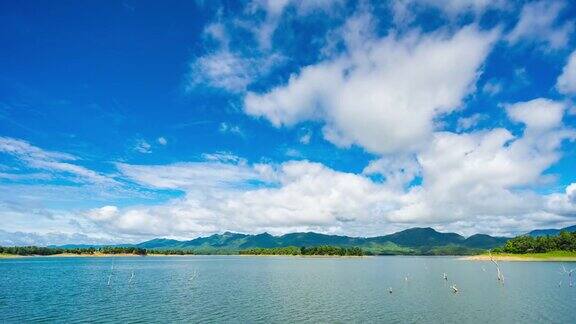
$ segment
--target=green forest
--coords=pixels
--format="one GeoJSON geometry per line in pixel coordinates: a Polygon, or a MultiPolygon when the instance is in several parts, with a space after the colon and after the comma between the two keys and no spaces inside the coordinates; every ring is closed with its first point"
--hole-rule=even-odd
{"type": "Polygon", "coordinates": [[[7,254],[25,256],[29,256],[36,255],[45,256],[63,254],[92,255],[96,253],[107,254],[123,254],[146,255],[147,253],[146,249],[135,247],[112,247],[106,246],[97,248],[93,247],[85,248],[66,248],[48,247],[26,246],[20,247],[0,247],[0,254],[7,254]]]}
{"type": "Polygon", "coordinates": [[[533,237],[526,235],[516,237],[507,241],[504,246],[492,250],[497,253],[527,254],[528,253],[543,253],[555,251],[563,251],[576,252],[576,232],[571,232],[564,231],[556,236],[547,236],[533,237]]]}
{"type": "Polygon", "coordinates": [[[292,247],[270,248],[256,248],[239,251],[240,255],[319,255],[342,256],[361,256],[365,254],[362,249],[357,247],[348,247],[350,248],[343,247],[327,246],[305,247],[297,248],[299,247],[290,246],[292,247]]]}
{"type": "MultiPolygon", "coordinates": [[[[364,247],[324,245],[305,247],[289,246],[285,247],[255,248],[242,249],[238,248],[227,248],[201,247],[184,249],[180,248],[167,249],[163,248],[146,248],[135,246],[118,246],[84,247],[73,248],[28,246],[18,247],[0,247],[0,254],[27,256],[37,255],[44,256],[63,254],[92,255],[97,254],[106,254],[111,255],[122,254],[145,255],[149,254],[158,255],[230,255],[238,254],[243,255],[292,255],[296,256],[317,255],[344,256],[378,255],[385,254],[378,247],[386,247],[386,251],[390,250],[390,245],[398,249],[401,247],[388,242],[387,245],[371,245],[364,247]]],[[[508,240],[501,246],[491,250],[496,253],[527,254],[555,252],[554,251],[576,252],[576,232],[563,231],[558,236],[542,236],[536,237],[525,235],[508,240]]],[[[474,248],[453,244],[437,246],[425,246],[395,251],[395,254],[431,255],[454,255],[477,254],[485,252],[488,248],[474,248]]]]}

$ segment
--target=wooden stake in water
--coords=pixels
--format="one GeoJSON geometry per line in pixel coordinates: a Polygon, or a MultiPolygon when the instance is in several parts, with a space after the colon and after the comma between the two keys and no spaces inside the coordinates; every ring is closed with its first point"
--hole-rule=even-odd
{"type": "Polygon", "coordinates": [[[115,259],[113,257],[112,260],[109,276],[108,279],[107,286],[110,286],[111,282],[112,275],[114,267],[114,263],[115,259]]]}
{"type": "Polygon", "coordinates": [[[504,283],[504,276],[499,267],[499,265],[497,261],[493,258],[490,250],[488,251],[489,253],[490,259],[495,265],[497,269],[497,277],[498,281],[500,281],[503,285],[504,283]]]}
{"type": "Polygon", "coordinates": [[[564,265],[562,265],[562,269],[564,273],[568,275],[569,285],[569,287],[572,287],[573,285],[572,278],[572,274],[576,269],[576,268],[569,270],[566,269],[564,265]]]}

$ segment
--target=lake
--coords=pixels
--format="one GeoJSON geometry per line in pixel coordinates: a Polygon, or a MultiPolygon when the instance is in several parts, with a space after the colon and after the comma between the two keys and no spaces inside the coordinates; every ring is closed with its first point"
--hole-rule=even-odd
{"type": "MultiPolygon", "coordinates": [[[[504,286],[498,282],[495,267],[491,262],[464,261],[454,257],[360,257],[340,258],[229,256],[190,256],[186,257],[117,257],[113,258],[65,257],[42,257],[11,259],[0,259],[0,322],[135,322],[278,322],[333,322],[504,323],[576,323],[576,287],[569,288],[567,276],[560,273],[562,262],[501,262],[501,268],[505,276],[504,286]],[[454,283],[459,293],[451,291],[454,283]],[[448,280],[443,280],[443,273],[447,274],[448,280]]],[[[565,263],[566,267],[576,265],[565,263]]]]}

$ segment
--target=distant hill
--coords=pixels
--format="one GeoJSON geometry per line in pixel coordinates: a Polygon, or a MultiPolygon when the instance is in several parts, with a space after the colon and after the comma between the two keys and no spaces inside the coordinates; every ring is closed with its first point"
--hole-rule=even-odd
{"type": "Polygon", "coordinates": [[[553,236],[558,235],[561,231],[576,232],[576,225],[571,226],[560,229],[540,229],[534,230],[526,234],[533,237],[546,236],[553,236]]]}
{"type": "Polygon", "coordinates": [[[274,236],[267,233],[252,235],[227,232],[222,234],[216,234],[206,237],[202,237],[187,241],[182,241],[167,239],[155,239],[135,245],[138,247],[150,249],[180,249],[204,251],[238,251],[251,248],[269,248],[294,246],[299,247],[303,246],[310,247],[325,245],[344,247],[359,247],[372,254],[469,254],[503,245],[509,239],[481,234],[477,234],[467,238],[455,233],[442,233],[430,228],[413,228],[384,236],[365,238],[323,234],[311,232],[286,234],[281,236],[274,236]]]}
{"type": "Polygon", "coordinates": [[[489,235],[483,234],[476,234],[469,237],[465,240],[463,244],[468,247],[474,248],[487,249],[491,249],[503,245],[510,239],[505,237],[493,237],[489,235]]]}

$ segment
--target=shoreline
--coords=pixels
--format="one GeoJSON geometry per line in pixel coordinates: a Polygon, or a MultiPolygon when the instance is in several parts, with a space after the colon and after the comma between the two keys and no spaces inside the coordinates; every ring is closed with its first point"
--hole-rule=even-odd
{"type": "MultiPolygon", "coordinates": [[[[492,259],[497,261],[514,262],[576,262],[576,254],[572,253],[566,253],[566,255],[549,254],[545,253],[539,254],[493,254],[492,259]]],[[[472,261],[491,261],[491,257],[485,253],[481,255],[477,255],[464,257],[460,258],[460,260],[472,261]]]]}
{"type": "MultiPolygon", "coordinates": [[[[358,258],[375,257],[374,255],[352,256],[328,255],[270,255],[262,254],[258,255],[242,254],[159,254],[152,253],[146,255],[128,254],[104,254],[100,253],[86,254],[62,253],[64,254],[44,255],[24,255],[0,254],[0,259],[35,258],[56,258],[60,257],[67,258],[71,258],[75,257],[84,258],[129,257],[181,257],[204,256],[229,256],[252,257],[268,257],[313,258],[358,258]]],[[[556,253],[552,254],[543,253],[541,254],[493,254],[492,258],[497,261],[512,262],[576,262],[576,253],[564,253],[564,255],[556,253]]],[[[491,261],[490,256],[486,254],[465,256],[459,255],[442,255],[445,257],[454,257],[466,261],[491,261]]],[[[427,255],[408,255],[411,257],[431,257],[427,255]]],[[[380,257],[386,257],[391,255],[376,255],[380,257]]]]}
{"type": "Polygon", "coordinates": [[[180,257],[203,256],[230,256],[253,257],[289,257],[312,258],[348,258],[369,257],[373,256],[351,256],[329,255],[254,255],[232,254],[183,254],[185,255],[177,254],[149,254],[145,255],[127,254],[102,254],[98,253],[92,254],[83,254],[63,253],[65,254],[41,255],[24,255],[4,254],[0,254],[0,259],[29,258],[51,258],[60,257],[71,258],[75,257],[86,258],[118,257],[180,257]]]}
{"type": "Polygon", "coordinates": [[[92,257],[96,258],[103,257],[141,257],[146,255],[126,254],[103,254],[99,253],[91,254],[82,254],[66,253],[61,254],[43,255],[27,255],[5,254],[0,254],[0,259],[24,258],[30,258],[45,257],[49,258],[54,257],[92,257]]]}

